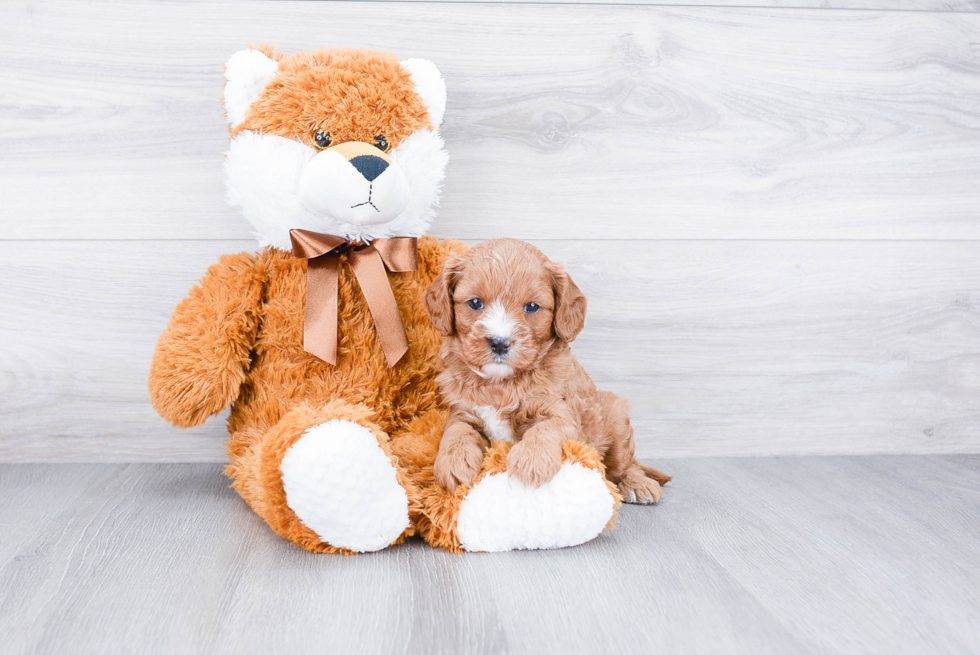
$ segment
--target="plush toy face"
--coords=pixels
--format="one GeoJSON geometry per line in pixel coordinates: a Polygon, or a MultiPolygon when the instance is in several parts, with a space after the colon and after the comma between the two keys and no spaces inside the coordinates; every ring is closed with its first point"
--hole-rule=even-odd
{"type": "Polygon", "coordinates": [[[224,99],[232,137],[225,164],[228,200],[241,208],[254,227],[261,244],[290,249],[289,229],[303,229],[364,241],[385,237],[424,235],[432,219],[438,199],[447,159],[438,130],[445,107],[445,84],[433,63],[416,59],[401,61],[386,53],[346,49],[313,51],[285,57],[269,48],[242,50],[227,61],[224,99]]]}

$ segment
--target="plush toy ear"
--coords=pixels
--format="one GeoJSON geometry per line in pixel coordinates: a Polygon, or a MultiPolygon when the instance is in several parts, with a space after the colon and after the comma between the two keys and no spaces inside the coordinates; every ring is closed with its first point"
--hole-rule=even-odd
{"type": "Polygon", "coordinates": [[[401,67],[409,73],[415,86],[415,90],[425,103],[428,109],[430,121],[434,129],[438,129],[443,120],[447,99],[447,94],[445,82],[441,74],[435,64],[429,60],[412,58],[401,62],[401,67]]]}
{"type": "Polygon", "coordinates": [[[226,82],[224,92],[224,104],[230,126],[234,127],[243,122],[250,106],[259,96],[267,84],[278,72],[278,63],[259,50],[247,49],[234,53],[225,64],[225,72],[226,82]]]}
{"type": "Polygon", "coordinates": [[[556,335],[567,343],[573,341],[584,327],[587,305],[585,296],[566,272],[561,264],[548,263],[548,267],[551,273],[555,298],[555,306],[553,320],[553,325],[556,335]]]}
{"type": "Polygon", "coordinates": [[[453,292],[463,269],[464,257],[454,254],[447,261],[442,271],[433,281],[425,293],[425,305],[432,324],[442,336],[452,336],[455,332],[453,292]]]}

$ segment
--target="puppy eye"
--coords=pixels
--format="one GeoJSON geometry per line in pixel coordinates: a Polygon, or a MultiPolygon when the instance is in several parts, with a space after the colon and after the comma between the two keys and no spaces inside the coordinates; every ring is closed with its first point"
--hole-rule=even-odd
{"type": "Polygon", "coordinates": [[[329,131],[317,131],[314,135],[314,140],[318,149],[325,149],[331,146],[332,142],[332,137],[329,131]]]}
{"type": "Polygon", "coordinates": [[[533,302],[528,302],[524,307],[525,313],[532,314],[536,313],[540,308],[537,304],[533,302]]]}
{"type": "Polygon", "coordinates": [[[476,310],[481,310],[484,306],[482,299],[478,298],[474,298],[466,302],[471,309],[476,310]]]}
{"type": "Polygon", "coordinates": [[[384,152],[386,152],[390,149],[390,145],[386,137],[382,135],[375,136],[375,143],[376,147],[384,152]]]}

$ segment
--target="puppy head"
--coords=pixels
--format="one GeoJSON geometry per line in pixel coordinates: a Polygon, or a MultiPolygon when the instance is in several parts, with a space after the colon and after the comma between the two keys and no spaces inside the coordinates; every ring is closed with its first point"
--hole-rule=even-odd
{"type": "Polygon", "coordinates": [[[496,239],[476,246],[465,255],[451,258],[426,292],[426,306],[433,325],[448,339],[447,346],[459,356],[465,364],[484,378],[505,379],[533,368],[557,340],[571,342],[583,328],[586,311],[586,298],[561,266],[548,260],[541,251],[527,243],[512,239],[496,239]]]}

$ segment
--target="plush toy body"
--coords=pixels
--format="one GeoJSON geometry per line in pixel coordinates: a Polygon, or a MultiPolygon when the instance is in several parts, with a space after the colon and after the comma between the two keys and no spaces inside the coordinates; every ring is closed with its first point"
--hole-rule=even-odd
{"type": "Polygon", "coordinates": [[[311,551],[359,553],[381,549],[419,531],[428,542],[454,550],[496,550],[566,546],[592,539],[612,520],[619,499],[594,451],[574,443],[565,444],[565,466],[573,472],[535,490],[506,482],[506,444],[495,443],[486,455],[476,484],[447,492],[435,483],[432,469],[446,417],[435,382],[441,337],[429,323],[422,296],[451,253],[465,251],[464,244],[423,236],[433,216],[447,159],[437,130],[445,107],[445,85],[432,63],[358,50],[319,50],[287,57],[265,47],[237,52],[226,65],[225,101],[232,139],[225,166],[229,198],[255,227],[263,251],[224,256],[179,305],[158,344],[150,374],[150,393],[156,409],[175,426],[192,427],[231,404],[228,474],[242,497],[280,535],[311,551]],[[399,266],[385,256],[387,242],[410,254],[411,266],[399,266]],[[303,252],[302,239],[327,242],[321,251],[303,252]]]}

